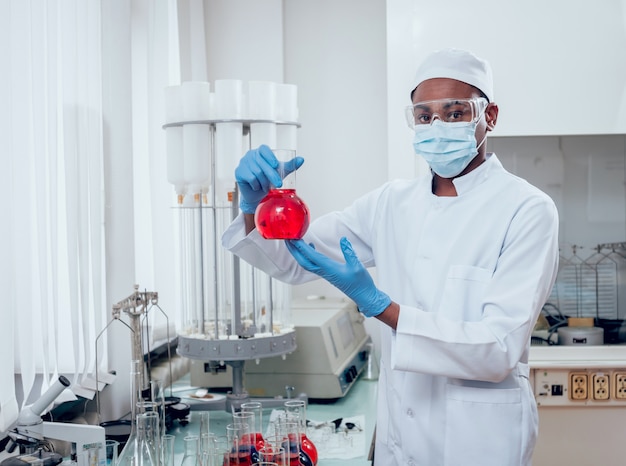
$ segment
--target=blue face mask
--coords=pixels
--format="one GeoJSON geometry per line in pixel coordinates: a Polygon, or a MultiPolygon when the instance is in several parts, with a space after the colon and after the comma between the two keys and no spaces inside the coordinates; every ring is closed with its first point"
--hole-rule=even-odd
{"type": "Polygon", "coordinates": [[[480,146],[485,141],[486,136],[477,147],[475,132],[477,125],[477,121],[457,123],[448,123],[437,119],[429,125],[418,125],[414,127],[415,133],[413,144],[416,154],[421,155],[435,173],[443,178],[452,178],[460,174],[469,164],[477,154],[480,146]]]}

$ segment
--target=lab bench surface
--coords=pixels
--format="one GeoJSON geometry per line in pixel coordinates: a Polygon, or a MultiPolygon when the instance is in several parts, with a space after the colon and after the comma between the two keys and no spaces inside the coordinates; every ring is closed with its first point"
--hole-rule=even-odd
{"type": "MultiPolygon", "coordinates": [[[[376,419],[376,398],[377,382],[359,378],[345,396],[336,400],[318,402],[310,399],[307,408],[307,418],[316,421],[328,421],[340,418],[348,418],[363,415],[364,423],[365,446],[362,456],[349,459],[332,459],[320,458],[317,464],[319,466],[370,466],[372,462],[368,458],[371,442],[374,434],[376,419]]],[[[194,403],[199,403],[184,397],[181,401],[192,405],[188,424],[177,423],[167,432],[176,436],[175,452],[176,464],[180,464],[183,454],[183,438],[188,435],[199,435],[200,412],[204,411],[203,406],[194,403]]],[[[226,435],[226,425],[232,422],[232,415],[223,409],[213,409],[207,406],[206,407],[209,412],[210,426],[210,431],[218,435],[226,435]]],[[[188,378],[185,377],[172,386],[174,396],[181,396],[180,392],[189,391],[188,378]]],[[[266,428],[272,408],[263,408],[264,429],[266,428]]],[[[324,445],[316,445],[319,451],[324,445]]],[[[249,401],[254,401],[253,396],[249,401]]]]}

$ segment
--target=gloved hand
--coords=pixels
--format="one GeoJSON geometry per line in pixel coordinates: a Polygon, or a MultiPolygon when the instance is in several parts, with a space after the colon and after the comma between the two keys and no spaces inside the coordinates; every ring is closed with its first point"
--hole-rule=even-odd
{"type": "Polygon", "coordinates": [[[270,148],[262,144],[259,148],[248,151],[240,161],[235,171],[235,178],[239,188],[240,202],[241,211],[247,214],[254,214],[256,208],[261,201],[272,187],[278,188],[282,186],[282,179],[278,168],[282,166],[283,178],[300,167],[305,160],[301,157],[296,157],[288,162],[279,162],[270,148]]]}
{"type": "Polygon", "coordinates": [[[298,263],[307,270],[316,274],[325,279],[345,294],[356,303],[359,311],[367,317],[373,317],[383,312],[391,303],[389,296],[377,289],[370,274],[359,260],[348,239],[344,237],[340,239],[340,246],[346,262],[342,263],[336,262],[316,251],[314,247],[301,240],[286,240],[287,247],[298,263]]]}

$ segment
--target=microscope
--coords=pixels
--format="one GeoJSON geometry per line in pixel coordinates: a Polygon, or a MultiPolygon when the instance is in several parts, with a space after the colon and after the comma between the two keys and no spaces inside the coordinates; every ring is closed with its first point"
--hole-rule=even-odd
{"type": "Polygon", "coordinates": [[[2,466],[17,466],[31,463],[36,459],[41,459],[44,466],[53,466],[61,462],[62,458],[59,454],[44,452],[47,439],[54,439],[70,442],[72,446],[72,460],[76,461],[77,466],[106,466],[105,429],[99,426],[58,422],[47,422],[42,420],[41,415],[44,411],[70,384],[69,380],[61,375],[36,402],[22,409],[14,426],[7,434],[12,441],[7,447],[7,452],[12,453],[18,445],[21,453],[28,454],[3,460],[2,466]]]}

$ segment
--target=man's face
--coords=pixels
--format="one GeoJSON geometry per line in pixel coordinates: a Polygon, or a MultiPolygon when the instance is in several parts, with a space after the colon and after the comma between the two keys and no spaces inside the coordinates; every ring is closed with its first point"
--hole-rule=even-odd
{"type": "MultiPolygon", "coordinates": [[[[483,96],[477,89],[470,85],[457,80],[445,78],[434,78],[422,82],[413,93],[412,100],[413,104],[420,102],[442,99],[459,99],[478,98],[483,96]]],[[[477,141],[482,141],[488,131],[492,129],[488,127],[487,121],[490,121],[491,117],[488,112],[489,106],[484,116],[483,114],[478,121],[475,135],[477,141]]],[[[489,104],[491,107],[495,104],[489,104]]],[[[493,120],[494,125],[496,120],[493,120]]]]}

